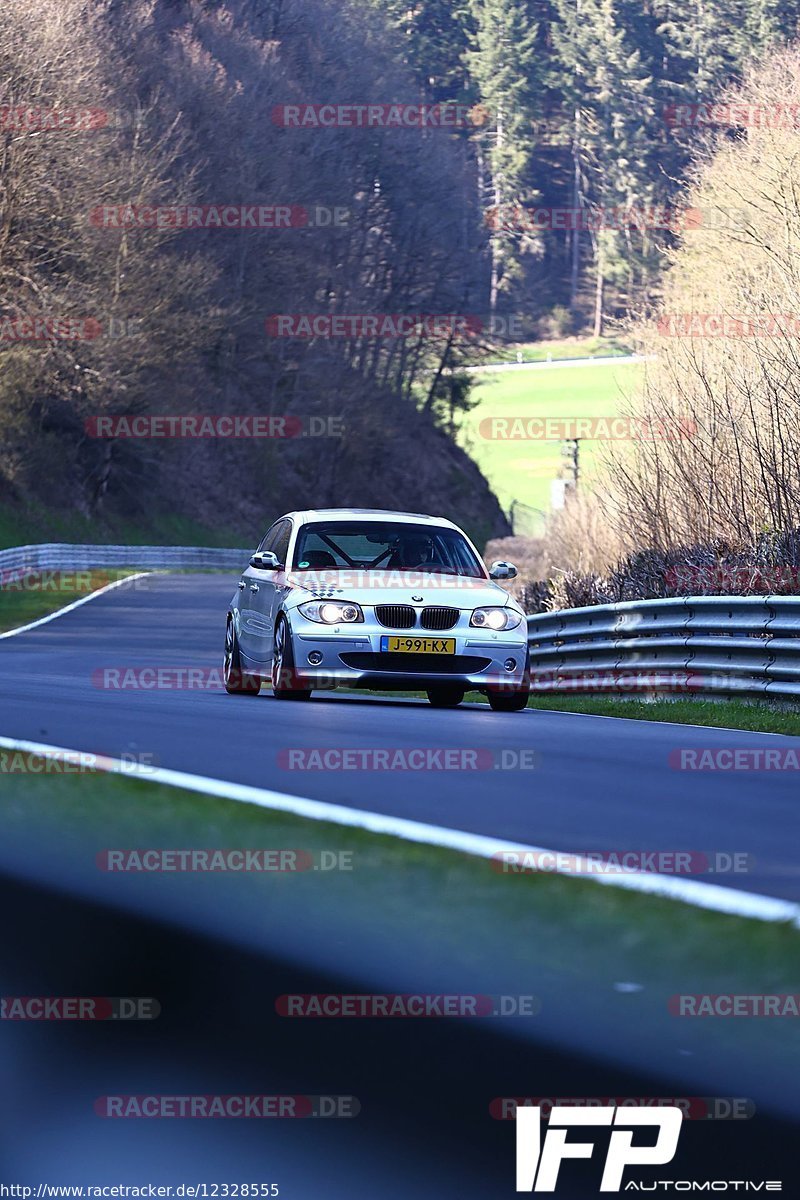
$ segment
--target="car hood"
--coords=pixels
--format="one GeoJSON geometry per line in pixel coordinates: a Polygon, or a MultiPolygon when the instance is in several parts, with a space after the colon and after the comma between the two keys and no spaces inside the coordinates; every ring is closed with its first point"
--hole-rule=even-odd
{"type": "Polygon", "coordinates": [[[286,582],[292,589],[285,601],[292,608],[313,598],[329,597],[350,600],[369,606],[381,604],[420,604],[470,609],[483,606],[504,606],[511,602],[511,597],[502,587],[486,579],[448,576],[420,571],[405,572],[386,570],[365,571],[349,570],[320,570],[312,572],[288,572],[286,582]]]}

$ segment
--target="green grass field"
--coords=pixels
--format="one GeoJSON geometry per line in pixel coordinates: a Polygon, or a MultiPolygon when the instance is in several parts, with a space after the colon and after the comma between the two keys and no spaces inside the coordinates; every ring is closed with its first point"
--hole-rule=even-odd
{"type": "Polygon", "coordinates": [[[749,703],[735,699],[701,700],[677,698],[661,698],[650,701],[626,697],[538,695],[534,692],[528,706],[537,709],[701,726],[800,736],[800,712],[763,701],[749,703]]]}
{"type": "MultiPolygon", "coordinates": [[[[797,990],[799,932],[789,925],[742,919],[574,877],[501,871],[496,864],[447,850],[126,778],[97,775],[17,773],[14,756],[3,752],[0,772],[8,761],[0,798],[0,863],[28,864],[38,873],[114,897],[137,897],[164,912],[187,912],[225,922],[240,935],[257,937],[265,925],[292,930],[299,946],[310,929],[318,939],[358,946],[364,964],[386,962],[386,946],[391,948],[396,979],[419,965],[480,993],[532,994],[540,999],[543,1014],[570,1008],[577,1022],[587,1013],[611,1040],[629,1023],[640,1043],[684,1044],[667,1007],[670,996],[683,990],[693,993],[789,993],[797,990]],[[345,869],[274,872],[111,874],[98,870],[97,855],[111,848],[301,849],[318,861],[323,850],[346,853],[345,869]],[[620,992],[618,981],[636,981],[634,994],[620,992]]],[[[787,1078],[800,1033],[789,1021],[720,1021],[704,1023],[703,1053],[736,1054],[736,1062],[787,1078]]]]}
{"type": "MultiPolygon", "coordinates": [[[[549,510],[551,481],[559,476],[562,465],[562,443],[542,440],[488,440],[480,434],[479,427],[486,418],[499,417],[519,418],[610,417],[617,414],[624,396],[635,388],[643,369],[641,364],[622,363],[618,365],[524,370],[481,374],[476,380],[473,395],[477,402],[463,420],[458,440],[480,466],[507,513],[515,500],[541,512],[549,510]]],[[[581,444],[581,470],[590,477],[602,443],[584,439],[581,444]]],[[[524,533],[536,532],[525,528],[524,533]]]]}

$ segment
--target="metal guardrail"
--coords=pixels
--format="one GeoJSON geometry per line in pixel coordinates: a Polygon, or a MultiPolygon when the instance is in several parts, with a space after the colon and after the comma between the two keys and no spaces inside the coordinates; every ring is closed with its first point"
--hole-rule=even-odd
{"type": "Polygon", "coordinates": [[[22,546],[0,551],[0,580],[12,573],[46,570],[78,571],[105,568],[228,570],[235,572],[240,571],[247,563],[253,551],[240,549],[169,546],[141,546],[95,545],[53,543],[22,546]]]}
{"type": "Polygon", "coordinates": [[[664,692],[739,694],[792,698],[800,697],[800,596],[771,595],[751,597],[684,597],[570,609],[528,616],[532,691],[545,693],[664,692]]]}

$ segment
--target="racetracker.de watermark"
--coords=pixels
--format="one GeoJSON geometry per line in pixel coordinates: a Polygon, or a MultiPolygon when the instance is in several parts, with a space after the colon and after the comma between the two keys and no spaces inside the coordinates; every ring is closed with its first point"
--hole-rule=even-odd
{"type": "Polygon", "coordinates": [[[800,753],[792,747],[683,747],[673,749],[669,755],[668,764],[673,770],[688,771],[716,771],[729,773],[733,772],[796,771],[800,770],[800,753]]]}
{"type": "MultiPolygon", "coordinates": [[[[122,581],[127,577],[125,571],[90,570],[82,571],[45,570],[30,566],[29,568],[11,568],[0,571],[0,592],[22,593],[27,592],[78,595],[88,594],[110,583],[122,581]]],[[[143,578],[131,577],[129,586],[136,587],[144,582],[143,578]]]]}
{"type": "Polygon", "coordinates": [[[118,758],[87,752],[53,750],[46,753],[20,750],[0,750],[0,775],[82,775],[112,772],[120,774],[143,775],[158,769],[158,759],[154,753],[136,753],[124,752],[118,758]]]}
{"type": "Polygon", "coordinates": [[[304,587],[310,591],[320,588],[328,590],[332,585],[344,589],[364,589],[381,591],[388,588],[398,588],[427,591],[446,590],[460,590],[471,592],[483,585],[483,579],[476,576],[450,574],[433,570],[417,569],[404,570],[399,568],[386,569],[340,568],[335,567],[312,569],[301,569],[296,567],[291,569],[287,581],[293,586],[304,587]]]}
{"type": "Polygon", "coordinates": [[[311,438],[341,438],[345,436],[344,420],[343,416],[254,414],[246,415],[216,414],[129,414],[113,415],[106,414],[93,416],[85,420],[85,431],[89,437],[97,439],[117,439],[121,438],[142,440],[165,439],[270,439],[311,438]]]}
{"type": "Polygon", "coordinates": [[[9,316],[0,316],[0,345],[11,345],[20,343],[39,342],[43,343],[94,341],[104,336],[104,327],[101,321],[95,317],[76,317],[37,315],[9,316]]]}
{"type": "Polygon", "coordinates": [[[731,591],[752,591],[762,594],[787,592],[792,593],[800,591],[800,568],[787,564],[771,566],[733,565],[720,563],[707,566],[679,565],[667,569],[664,578],[668,587],[687,591],[701,589],[713,595],[724,595],[731,591]]]}
{"type": "Polygon", "coordinates": [[[335,849],[314,850],[281,848],[206,848],[185,849],[171,848],[105,849],[97,854],[96,863],[98,869],[106,873],[161,874],[184,874],[199,873],[232,874],[250,873],[263,874],[287,874],[308,872],[353,871],[354,851],[335,849]]]}
{"type": "Polygon", "coordinates": [[[0,132],[27,133],[94,132],[108,127],[110,123],[110,114],[106,109],[91,107],[55,107],[49,108],[36,105],[0,105],[0,132]]]}
{"type": "Polygon", "coordinates": [[[351,210],[343,206],[250,203],[240,204],[221,203],[202,205],[181,204],[171,205],[140,205],[124,204],[95,206],[89,213],[89,224],[95,228],[117,230],[148,229],[165,229],[201,231],[215,229],[251,231],[256,230],[284,230],[343,227],[350,222],[351,210]]]}
{"type": "Polygon", "coordinates": [[[660,315],[657,325],[658,334],[667,337],[702,338],[733,338],[737,339],[778,337],[789,338],[800,337],[800,313],[771,313],[749,314],[709,313],[668,313],[660,315]]]}
{"type": "Polygon", "coordinates": [[[265,331],[269,337],[305,340],[316,338],[327,339],[379,338],[392,339],[413,337],[451,338],[464,337],[473,338],[485,330],[482,316],[463,314],[396,314],[378,313],[340,314],[320,313],[270,314],[265,320],[265,331]]]}
{"type": "MultiPolygon", "coordinates": [[[[152,692],[167,691],[220,691],[225,687],[226,679],[222,667],[158,665],[99,666],[91,674],[91,685],[99,690],[152,692]]],[[[267,679],[261,678],[261,682],[271,682],[276,687],[291,690],[301,690],[306,687],[315,690],[331,690],[350,683],[350,671],[340,673],[310,667],[302,673],[290,668],[282,669],[277,678],[273,674],[267,679]]],[[[487,684],[495,693],[518,692],[520,683],[504,674],[487,678],[487,684]]],[[[255,677],[247,672],[232,670],[227,677],[228,685],[253,690],[255,677]]],[[[524,767],[521,758],[517,767],[524,767]]]]}
{"type": "Polygon", "coordinates": [[[487,417],[481,420],[478,426],[478,435],[482,440],[497,441],[536,441],[595,440],[625,441],[678,440],[694,437],[697,427],[695,421],[678,417],[674,422],[652,421],[640,418],[616,417],[535,417],[523,418],[510,414],[487,417]]]}
{"type": "Polygon", "coordinates": [[[2,996],[0,1000],[0,1019],[11,1021],[125,1021],[130,1020],[143,1021],[158,1019],[162,1007],[157,999],[142,997],[32,997],[2,996]]]}
{"type": "Polygon", "coordinates": [[[609,1106],[642,1108],[665,1107],[673,1106],[679,1108],[685,1120],[749,1120],[755,1115],[756,1107],[752,1099],[744,1097],[573,1097],[566,1098],[521,1096],[517,1097],[496,1097],[489,1104],[490,1116],[496,1120],[515,1120],[518,1108],[539,1108],[542,1120],[548,1119],[552,1108],[558,1106],[589,1108],[609,1106]]]}
{"type": "Polygon", "coordinates": [[[664,122],[671,128],[691,128],[712,126],[793,129],[800,127],[800,105],[779,103],[768,105],[751,104],[744,102],[723,102],[717,103],[695,102],[669,105],[663,109],[664,122]]]}
{"type": "Polygon", "coordinates": [[[536,669],[531,672],[530,686],[532,692],[620,693],[625,694],[660,692],[681,694],[701,691],[709,687],[709,678],[683,671],[647,672],[610,668],[606,670],[587,671],[575,674],[547,669],[536,669]]]}
{"type": "Polygon", "coordinates": [[[541,764],[541,755],[530,747],[499,749],[479,748],[410,747],[317,747],[283,748],[277,752],[276,760],[279,768],[290,771],[479,771],[502,770],[536,770],[541,764]]]}
{"type": "Polygon", "coordinates": [[[439,129],[471,129],[486,123],[487,110],[481,106],[452,102],[432,103],[389,103],[296,103],[276,105],[272,107],[272,124],[287,129],[416,129],[420,130],[439,129]]]}
{"type": "Polygon", "coordinates": [[[684,233],[700,230],[742,229],[745,218],[744,210],[733,208],[712,208],[656,206],[643,207],[627,206],[603,207],[535,207],[515,204],[490,207],[484,214],[484,223],[491,232],[522,233],[615,230],[659,230],[684,233]]]}
{"type": "MultiPolygon", "coordinates": [[[[92,686],[102,690],[120,691],[125,690],[149,692],[166,690],[215,691],[224,689],[223,667],[197,667],[150,665],[136,667],[132,666],[95,668],[91,676],[92,686]]],[[[232,672],[233,680],[243,680],[241,673],[232,672]]]]}
{"type": "Polygon", "coordinates": [[[729,994],[675,994],[668,999],[668,1009],[671,1015],[681,1018],[800,1018],[800,994],[729,994]]]}
{"type": "Polygon", "coordinates": [[[353,1018],[360,1019],[383,1018],[416,1019],[534,1017],[541,1011],[541,1003],[538,997],[531,995],[425,994],[289,994],[279,996],[274,1003],[278,1015],[291,1018],[353,1018]]]}
{"type": "Polygon", "coordinates": [[[94,1112],[98,1117],[124,1119],[299,1119],[312,1118],[349,1119],[358,1116],[362,1105],[356,1096],[344,1095],[268,1095],[238,1094],[176,1095],[152,1094],[148,1095],[108,1095],[98,1098],[94,1104],[94,1112]]]}
{"type": "Polygon", "coordinates": [[[552,873],[585,876],[610,876],[648,873],[664,875],[740,874],[751,870],[751,856],[744,852],[686,850],[623,850],[587,851],[572,854],[552,851],[510,849],[495,851],[490,862],[494,870],[502,874],[531,874],[552,873]]]}

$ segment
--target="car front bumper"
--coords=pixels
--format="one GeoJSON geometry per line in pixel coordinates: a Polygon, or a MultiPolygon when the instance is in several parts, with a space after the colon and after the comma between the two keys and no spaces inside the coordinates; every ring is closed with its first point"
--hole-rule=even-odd
{"type": "Polygon", "coordinates": [[[294,653],[294,669],[299,683],[318,689],[345,687],[405,691],[447,686],[460,686],[476,690],[518,690],[525,681],[527,648],[525,623],[505,633],[471,628],[464,617],[453,630],[434,631],[417,628],[410,630],[391,630],[370,619],[352,625],[328,627],[309,621],[295,611],[289,614],[294,653]],[[455,653],[446,655],[387,653],[381,652],[381,637],[406,636],[455,639],[455,653]],[[513,659],[514,667],[506,666],[513,659]]]}

